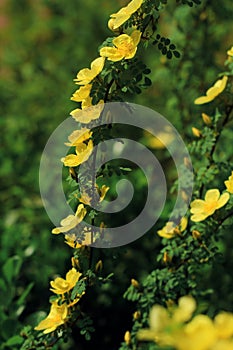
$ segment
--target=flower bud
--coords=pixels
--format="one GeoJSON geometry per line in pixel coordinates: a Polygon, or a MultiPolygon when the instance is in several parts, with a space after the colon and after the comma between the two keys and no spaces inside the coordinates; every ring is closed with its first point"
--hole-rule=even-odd
{"type": "Polygon", "coordinates": [[[201,237],[201,233],[199,231],[195,230],[193,230],[192,233],[193,238],[199,240],[201,237]]]}
{"type": "Polygon", "coordinates": [[[75,269],[80,270],[80,266],[79,261],[77,258],[73,257],[71,259],[72,267],[77,268],[75,269]]]}
{"type": "Polygon", "coordinates": [[[124,340],[127,345],[129,345],[131,342],[131,335],[129,331],[126,331],[124,336],[124,340]]]}
{"type": "Polygon", "coordinates": [[[103,267],[103,265],[102,260],[100,260],[96,263],[95,267],[95,271],[98,272],[102,271],[103,267]]]}
{"type": "Polygon", "coordinates": [[[191,170],[192,169],[192,165],[188,157],[184,157],[184,158],[183,162],[184,160],[184,164],[186,167],[187,168],[191,170]]]}
{"type": "Polygon", "coordinates": [[[202,114],[202,118],[204,123],[208,126],[210,126],[212,124],[212,120],[211,119],[207,114],[203,113],[202,114]]]}
{"type": "Polygon", "coordinates": [[[133,319],[136,320],[138,320],[141,316],[141,312],[139,311],[135,311],[133,315],[133,319]]]}
{"type": "Polygon", "coordinates": [[[137,280],[133,279],[131,279],[131,285],[136,288],[138,289],[139,287],[139,282],[137,280]]]}
{"type": "Polygon", "coordinates": [[[166,251],[165,250],[163,257],[163,261],[164,263],[168,263],[171,262],[172,258],[170,257],[166,251]]]}
{"type": "Polygon", "coordinates": [[[185,203],[186,201],[186,204],[189,200],[189,197],[188,196],[184,190],[181,191],[181,196],[185,203]]]}
{"type": "Polygon", "coordinates": [[[194,127],[192,127],[192,129],[193,135],[199,138],[201,137],[201,131],[198,129],[194,127]]]}

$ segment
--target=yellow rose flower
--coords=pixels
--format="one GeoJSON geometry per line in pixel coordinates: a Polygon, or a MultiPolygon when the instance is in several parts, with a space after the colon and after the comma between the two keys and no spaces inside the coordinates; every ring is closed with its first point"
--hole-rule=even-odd
{"type": "Polygon", "coordinates": [[[71,98],[71,100],[75,101],[76,102],[81,102],[89,97],[92,86],[91,84],[86,84],[88,85],[82,86],[77,90],[74,93],[71,98]]]}
{"type": "Polygon", "coordinates": [[[93,141],[91,140],[89,140],[88,144],[82,143],[78,144],[76,147],[76,155],[72,154],[70,154],[65,157],[61,159],[65,166],[71,167],[75,167],[83,163],[88,160],[92,152],[93,148],[93,141]]]}
{"type": "Polygon", "coordinates": [[[135,30],[130,36],[126,34],[122,34],[118,37],[114,38],[112,42],[115,47],[105,47],[101,48],[100,53],[101,56],[106,57],[109,59],[107,60],[115,61],[119,61],[123,59],[130,59],[134,57],[136,53],[137,49],[137,46],[140,40],[141,35],[141,31],[135,30]]]}
{"type": "Polygon", "coordinates": [[[173,238],[175,235],[179,234],[185,230],[187,226],[188,222],[187,218],[183,217],[181,220],[179,225],[177,226],[172,222],[167,222],[165,226],[160,230],[157,231],[157,234],[161,237],[169,239],[173,238]]]}
{"type": "Polygon", "coordinates": [[[74,234],[65,235],[65,243],[69,245],[69,246],[73,248],[78,249],[84,246],[87,246],[91,244],[95,241],[94,237],[92,237],[92,233],[86,226],[84,229],[84,238],[81,243],[79,242],[78,241],[78,236],[74,234]]]}
{"type": "Polygon", "coordinates": [[[71,270],[67,272],[66,277],[65,279],[64,279],[60,277],[55,278],[55,280],[50,282],[51,287],[53,287],[49,289],[54,293],[60,295],[58,294],[63,294],[67,292],[73,288],[75,286],[79,279],[82,274],[79,272],[74,268],[71,269],[71,270]]]}
{"type": "Polygon", "coordinates": [[[222,207],[226,204],[230,197],[228,193],[225,193],[220,196],[220,193],[218,189],[212,189],[207,191],[205,196],[205,200],[198,199],[194,200],[191,204],[191,208],[190,212],[195,215],[191,215],[191,220],[195,222],[199,222],[204,220],[209,216],[210,216],[218,209],[222,207]]]}
{"type": "Polygon", "coordinates": [[[196,303],[194,299],[190,296],[185,296],[180,298],[178,302],[178,306],[170,306],[170,311],[159,305],[154,305],[150,311],[149,322],[150,328],[139,331],[138,338],[142,340],[150,340],[155,341],[162,345],[171,345],[175,344],[175,339],[180,334],[178,330],[179,330],[181,324],[187,321],[191,318],[193,313],[196,308],[196,303]]]}
{"type": "Polygon", "coordinates": [[[87,212],[87,210],[85,209],[83,204],[80,204],[78,207],[76,212],[75,215],[69,215],[64,219],[61,222],[61,227],[54,228],[52,231],[53,234],[58,234],[67,232],[71,230],[77,226],[82,221],[85,216],[87,212]]]}
{"type": "Polygon", "coordinates": [[[77,78],[73,80],[79,85],[87,85],[103,70],[105,59],[106,58],[100,57],[96,59],[91,63],[91,69],[87,68],[85,68],[81,70],[77,73],[77,78]]]}
{"type": "MultiPolygon", "coordinates": [[[[99,194],[99,202],[102,202],[104,199],[109,189],[110,188],[105,185],[102,185],[102,186],[100,189],[97,184],[96,187],[99,194]]],[[[79,198],[79,202],[83,203],[87,205],[91,205],[91,197],[85,192],[83,192],[81,198],[79,198]]]]}
{"type": "Polygon", "coordinates": [[[233,47],[232,45],[231,50],[230,48],[227,52],[227,55],[233,57],[233,47]]]}
{"type": "Polygon", "coordinates": [[[207,90],[206,95],[207,96],[202,96],[198,98],[193,102],[196,104],[204,104],[209,102],[215,99],[218,95],[222,93],[226,86],[228,78],[229,77],[225,76],[223,78],[218,80],[212,87],[207,90]]]}
{"type": "Polygon", "coordinates": [[[73,118],[78,122],[85,124],[87,124],[94,120],[98,119],[100,116],[104,108],[104,101],[102,100],[98,102],[98,104],[93,106],[92,104],[92,100],[89,96],[88,98],[82,101],[82,105],[81,109],[79,108],[78,108],[74,110],[70,113],[73,118]]]}
{"type": "Polygon", "coordinates": [[[50,311],[47,317],[38,324],[34,329],[39,331],[42,330],[44,331],[42,332],[46,334],[52,332],[58,327],[66,322],[66,320],[68,313],[68,308],[66,304],[63,304],[59,306],[57,301],[52,302],[52,303],[50,311]]]}
{"type": "Polygon", "coordinates": [[[71,133],[68,137],[68,139],[70,142],[65,143],[65,145],[70,146],[76,146],[86,141],[92,136],[93,132],[89,131],[91,130],[86,128],[81,128],[80,130],[76,130],[71,133]]]}
{"type": "Polygon", "coordinates": [[[109,29],[113,30],[113,31],[118,28],[129,19],[132,14],[134,13],[141,7],[143,0],[132,0],[127,6],[120,9],[116,14],[112,14],[108,24],[109,29]]]}
{"type": "Polygon", "coordinates": [[[224,183],[226,187],[228,192],[232,194],[233,194],[233,170],[231,174],[231,176],[227,179],[229,180],[224,181],[224,183]]]}

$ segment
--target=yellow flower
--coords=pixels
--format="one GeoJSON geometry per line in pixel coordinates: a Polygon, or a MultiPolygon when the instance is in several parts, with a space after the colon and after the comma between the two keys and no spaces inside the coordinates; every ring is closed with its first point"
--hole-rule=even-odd
{"type": "Polygon", "coordinates": [[[74,93],[71,98],[71,100],[75,101],[76,102],[81,102],[89,97],[92,86],[91,84],[86,84],[88,85],[82,86],[77,90],[74,93]]]}
{"type": "Polygon", "coordinates": [[[96,59],[91,63],[91,69],[87,68],[85,68],[79,71],[77,75],[77,78],[73,80],[79,85],[86,85],[90,83],[102,70],[104,66],[105,58],[101,57],[100,57],[96,59]]]}
{"type": "MultiPolygon", "coordinates": [[[[96,187],[99,194],[99,202],[102,202],[105,197],[107,192],[108,192],[109,189],[110,188],[105,185],[102,185],[102,186],[100,189],[96,183],[96,187]]],[[[83,203],[87,205],[91,205],[91,197],[85,192],[83,192],[81,198],[79,198],[79,202],[83,203]]]]}
{"type": "Polygon", "coordinates": [[[39,325],[35,327],[35,330],[43,330],[43,333],[47,334],[48,333],[52,332],[58,327],[66,322],[66,320],[68,313],[68,308],[66,304],[63,304],[59,306],[57,301],[52,302],[52,303],[50,311],[47,317],[38,324],[39,325]]]}
{"type": "Polygon", "coordinates": [[[91,101],[93,100],[89,97],[82,101],[82,109],[78,108],[74,110],[70,113],[73,118],[78,122],[85,124],[87,124],[94,120],[98,119],[100,116],[100,115],[104,108],[104,101],[99,101],[97,105],[93,106],[91,101]]]}
{"type": "Polygon", "coordinates": [[[229,56],[233,57],[233,45],[230,50],[227,51],[228,56],[229,56]]]}
{"type": "Polygon", "coordinates": [[[132,14],[134,13],[141,7],[143,0],[132,0],[127,6],[122,8],[115,14],[113,14],[110,16],[111,18],[108,23],[108,27],[113,31],[118,28],[129,19],[132,14]]]}
{"type": "Polygon", "coordinates": [[[185,230],[187,226],[188,221],[186,217],[183,217],[181,220],[179,225],[177,226],[172,222],[167,222],[166,224],[162,229],[157,231],[157,234],[162,237],[169,239],[173,238],[175,235],[179,234],[185,230]]]}
{"type": "Polygon", "coordinates": [[[90,129],[84,128],[79,129],[81,130],[76,130],[71,133],[72,134],[68,136],[68,139],[70,142],[64,144],[71,147],[72,146],[76,146],[81,143],[87,140],[92,136],[92,131],[91,133],[90,129]]]}
{"type": "Polygon", "coordinates": [[[61,227],[54,228],[52,231],[53,235],[54,234],[64,233],[69,231],[76,227],[83,219],[85,216],[87,212],[87,210],[85,209],[83,204],[80,204],[78,207],[76,212],[75,215],[69,215],[64,219],[61,222],[61,227]]]}
{"type": "Polygon", "coordinates": [[[70,154],[65,157],[61,159],[65,166],[71,167],[75,167],[83,163],[88,160],[92,152],[93,148],[93,141],[91,140],[89,140],[88,144],[82,143],[77,144],[76,149],[76,155],[72,154],[70,154]]]}
{"type": "Polygon", "coordinates": [[[202,96],[198,98],[193,102],[196,104],[202,104],[207,103],[213,100],[221,93],[222,93],[226,86],[228,78],[229,77],[225,76],[223,78],[218,80],[212,87],[207,90],[206,95],[207,96],[202,96]]]}
{"type": "Polygon", "coordinates": [[[209,216],[213,214],[216,210],[222,207],[226,204],[230,197],[228,193],[225,193],[220,196],[220,193],[218,189],[212,189],[207,191],[205,196],[205,200],[198,199],[194,200],[191,204],[191,208],[190,212],[195,215],[191,215],[191,220],[195,222],[199,222],[204,220],[209,216]]]}
{"type": "Polygon", "coordinates": [[[227,179],[229,180],[224,181],[224,183],[226,187],[228,192],[232,194],[233,194],[233,170],[231,174],[231,176],[227,179]]]}
{"type": "Polygon", "coordinates": [[[79,272],[74,268],[71,269],[71,270],[67,272],[66,277],[65,279],[64,279],[60,277],[55,278],[55,280],[50,282],[51,287],[53,287],[49,289],[56,294],[63,294],[67,292],[73,288],[75,286],[79,279],[82,274],[79,272]]]}
{"type": "Polygon", "coordinates": [[[130,59],[134,57],[136,53],[137,49],[137,46],[140,40],[141,35],[141,31],[135,30],[130,36],[126,34],[122,34],[118,37],[114,38],[112,42],[115,47],[105,47],[101,48],[100,53],[100,55],[108,58],[108,60],[115,61],[119,61],[123,59],[130,59]]]}
{"type": "Polygon", "coordinates": [[[95,240],[93,236],[91,231],[86,227],[84,229],[84,238],[80,244],[79,240],[78,242],[79,238],[76,234],[73,234],[65,235],[65,243],[69,245],[69,246],[73,248],[78,249],[84,246],[86,246],[92,244],[95,240]]]}

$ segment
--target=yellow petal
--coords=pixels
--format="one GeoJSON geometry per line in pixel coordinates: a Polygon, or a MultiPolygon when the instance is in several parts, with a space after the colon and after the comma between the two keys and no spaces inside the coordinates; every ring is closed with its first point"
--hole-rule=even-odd
{"type": "Polygon", "coordinates": [[[124,58],[124,55],[120,52],[116,49],[118,48],[110,47],[104,47],[100,49],[100,55],[108,58],[108,60],[114,61],[118,61],[124,58]]]}
{"type": "Polygon", "coordinates": [[[143,0],[132,0],[127,6],[127,11],[131,14],[132,14],[138,10],[141,6],[143,2],[143,0]]]}
{"type": "Polygon", "coordinates": [[[100,57],[96,59],[91,63],[91,69],[87,68],[85,68],[79,71],[75,80],[77,84],[81,85],[85,85],[90,83],[102,70],[104,66],[105,59],[101,57],[100,57]]]}
{"type": "Polygon", "coordinates": [[[78,206],[75,214],[80,220],[81,218],[80,222],[82,221],[85,216],[87,212],[87,211],[83,204],[81,204],[79,205],[78,206]]]}
{"type": "Polygon", "coordinates": [[[132,41],[131,37],[129,35],[125,34],[122,34],[117,37],[113,39],[112,43],[118,48],[122,47],[122,45],[129,45],[132,41]]]}
{"type": "Polygon", "coordinates": [[[215,327],[217,331],[218,335],[218,337],[223,338],[229,338],[233,336],[233,314],[228,312],[221,312],[215,317],[214,321],[215,327]]]}
{"type": "Polygon", "coordinates": [[[71,270],[67,272],[66,277],[66,281],[70,284],[68,285],[72,288],[75,286],[79,279],[82,274],[83,273],[78,272],[75,268],[72,268],[71,270]]]}
{"type": "Polygon", "coordinates": [[[184,332],[181,333],[179,338],[179,332],[177,339],[175,339],[176,348],[180,350],[207,350],[212,349],[211,346],[216,342],[216,336],[215,331],[212,320],[208,316],[204,315],[197,315],[192,321],[188,323],[185,327],[184,332]]]}
{"type": "Polygon", "coordinates": [[[225,193],[221,195],[218,201],[216,209],[218,209],[224,206],[228,201],[230,197],[229,193],[225,193]]]}
{"type": "Polygon", "coordinates": [[[82,108],[84,109],[76,109],[74,110],[70,113],[73,118],[78,122],[85,124],[89,124],[90,122],[99,118],[101,113],[104,108],[104,104],[103,101],[99,101],[99,102],[97,105],[93,106],[91,105],[89,100],[84,100],[82,103],[82,108]]]}
{"type": "Polygon", "coordinates": [[[230,50],[227,51],[227,55],[233,57],[233,45],[230,50]]]}
{"type": "Polygon", "coordinates": [[[183,323],[191,319],[192,315],[196,308],[196,302],[194,298],[190,296],[183,296],[185,297],[181,297],[178,302],[178,307],[174,312],[173,318],[175,322],[183,323]]]}
{"type": "Polygon", "coordinates": [[[133,0],[125,7],[124,7],[121,9],[115,14],[110,15],[111,19],[108,25],[111,30],[114,30],[118,28],[129,19],[131,15],[137,11],[140,7],[143,1],[144,0],[133,0]],[[110,22],[111,20],[111,24],[110,22]]]}
{"type": "Polygon", "coordinates": [[[91,84],[86,84],[88,85],[82,86],[77,90],[74,93],[71,98],[71,100],[78,102],[82,102],[85,99],[90,95],[90,93],[92,86],[91,84]]]}
{"type": "Polygon", "coordinates": [[[219,90],[218,94],[220,94],[225,88],[228,80],[228,76],[223,76],[223,78],[217,81],[214,86],[218,88],[219,90]]]}
{"type": "Polygon", "coordinates": [[[130,59],[134,57],[136,53],[137,49],[137,47],[135,48],[125,55],[125,59],[130,59]]]}
{"type": "Polygon", "coordinates": [[[80,157],[76,155],[70,154],[71,155],[67,155],[64,159],[63,162],[65,166],[71,167],[75,167],[81,164],[82,162],[82,158],[80,158],[80,157]]]}
{"type": "Polygon", "coordinates": [[[61,227],[54,228],[52,231],[53,234],[57,234],[66,232],[77,226],[78,222],[77,218],[73,215],[69,215],[61,221],[61,227]]]}
{"type": "Polygon", "coordinates": [[[150,328],[155,332],[159,332],[163,330],[169,323],[169,318],[168,311],[163,307],[159,305],[154,305],[151,310],[150,314],[149,319],[150,328]]]}
{"type": "Polygon", "coordinates": [[[205,203],[203,200],[197,199],[193,201],[190,205],[191,209],[190,210],[191,213],[195,214],[202,213],[204,209],[205,203]]]}
{"type": "Polygon", "coordinates": [[[108,191],[110,187],[109,187],[105,185],[103,185],[100,190],[100,202],[103,201],[104,197],[105,199],[106,194],[108,191]]]}
{"type": "Polygon", "coordinates": [[[194,222],[199,222],[205,220],[209,215],[210,214],[206,215],[208,214],[197,213],[199,214],[195,214],[191,216],[191,220],[194,222]]]}
{"type": "Polygon", "coordinates": [[[208,190],[205,195],[205,201],[209,203],[216,202],[217,202],[220,196],[220,193],[218,189],[210,189],[212,190],[208,190]]]}
{"type": "Polygon", "coordinates": [[[113,30],[115,30],[121,26],[123,24],[130,18],[131,14],[124,9],[126,8],[123,8],[116,14],[111,15],[112,18],[110,19],[109,28],[113,30]]]}
{"type": "Polygon", "coordinates": [[[94,60],[91,64],[91,70],[94,75],[97,76],[103,69],[105,61],[105,58],[101,57],[98,57],[98,58],[94,60]]]}
{"type": "Polygon", "coordinates": [[[180,226],[179,224],[180,228],[180,231],[183,232],[186,228],[188,223],[188,219],[185,217],[183,217],[180,222],[180,226]]]}
{"type": "Polygon", "coordinates": [[[214,98],[211,96],[202,96],[200,97],[196,99],[195,99],[194,103],[198,105],[200,104],[204,104],[209,102],[213,100],[214,98]]]}
{"type": "Polygon", "coordinates": [[[228,78],[229,77],[225,76],[224,77],[216,82],[213,87],[209,88],[207,91],[206,96],[202,96],[198,98],[193,102],[196,104],[202,104],[207,103],[215,99],[225,88],[227,83],[228,78]]]}
{"type": "Polygon", "coordinates": [[[134,45],[137,46],[139,44],[141,36],[142,33],[140,31],[136,30],[131,34],[131,37],[133,40],[134,45]]]}
{"type": "Polygon", "coordinates": [[[92,135],[92,131],[91,133],[90,130],[86,128],[81,128],[80,130],[76,130],[72,132],[72,134],[68,136],[69,143],[65,143],[65,145],[70,146],[76,146],[84,141],[88,140],[92,135]]]}

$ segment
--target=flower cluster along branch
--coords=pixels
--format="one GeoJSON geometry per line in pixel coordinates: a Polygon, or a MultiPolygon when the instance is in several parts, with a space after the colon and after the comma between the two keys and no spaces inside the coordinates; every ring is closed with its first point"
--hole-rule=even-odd
{"type": "Polygon", "coordinates": [[[232,163],[224,163],[215,156],[217,146],[221,141],[221,134],[233,119],[232,110],[232,84],[233,69],[232,60],[232,50],[228,50],[226,64],[228,71],[224,72],[224,76],[207,92],[207,96],[196,99],[194,103],[202,104],[211,102],[217,104],[212,117],[205,113],[201,114],[204,125],[203,131],[195,128],[193,134],[198,140],[191,143],[190,150],[194,155],[201,152],[207,161],[203,169],[194,169],[196,175],[193,199],[190,204],[189,211],[185,217],[181,218],[179,225],[168,221],[163,228],[156,232],[162,239],[163,247],[158,258],[159,266],[148,275],[144,280],[139,291],[132,283],[125,294],[125,298],[132,301],[137,301],[137,317],[132,318],[134,322],[131,332],[127,331],[127,336],[120,349],[138,349],[144,341],[155,342],[160,350],[169,346],[177,350],[192,349],[199,349],[208,350],[233,348],[233,328],[232,319],[233,313],[227,313],[223,311],[216,315],[214,321],[206,315],[198,314],[189,322],[192,314],[196,307],[196,303],[193,297],[201,300],[207,296],[210,300],[213,290],[207,289],[205,284],[201,288],[202,270],[215,263],[220,255],[218,241],[226,234],[223,225],[226,221],[232,230],[233,186],[233,180],[232,163]],[[219,188],[210,188],[212,180],[217,180],[219,188]],[[223,166],[225,166],[226,177],[222,179],[223,166]],[[205,190],[204,199],[200,198],[205,190]],[[178,302],[178,309],[173,305],[178,302]]]}
{"type": "MultiPolygon", "coordinates": [[[[102,230],[106,225],[98,209],[101,202],[109,195],[108,174],[103,172],[95,176],[96,170],[98,143],[104,140],[104,135],[114,132],[106,125],[99,126],[107,102],[125,101],[130,95],[139,94],[153,83],[148,76],[151,72],[145,63],[141,61],[139,52],[149,46],[158,47],[159,51],[169,59],[181,57],[173,43],[158,33],[159,12],[167,5],[167,0],[132,0],[109,17],[108,24],[111,35],[99,46],[98,53],[93,61],[78,72],[73,82],[79,87],[73,92],[71,99],[77,106],[69,113],[78,126],[64,141],[68,148],[61,161],[69,174],[67,180],[71,184],[69,197],[74,207],[74,213],[64,218],[60,218],[60,225],[52,230],[53,235],[64,234],[64,243],[73,249],[70,267],[64,278],[57,275],[50,283],[52,295],[50,299],[50,311],[45,318],[38,320],[38,324],[24,336],[26,339],[20,350],[39,348],[50,349],[59,341],[69,337],[73,328],[78,328],[86,340],[90,340],[94,327],[91,317],[83,309],[86,293],[96,286],[111,281],[112,274],[103,277],[104,264],[97,253],[94,257],[92,245],[100,240],[102,230]],[[86,171],[78,178],[79,168],[85,163],[86,171]],[[98,226],[98,232],[94,232],[90,226],[98,226]]],[[[233,76],[233,47],[227,51],[226,70],[204,95],[195,99],[194,104],[199,106],[210,102],[214,106],[212,116],[202,111],[203,130],[193,127],[193,133],[196,138],[188,147],[193,156],[201,154],[206,161],[204,169],[195,169],[195,186],[192,200],[184,217],[180,217],[180,223],[164,222],[164,227],[157,229],[153,239],[161,239],[161,248],[152,271],[140,283],[133,278],[123,298],[135,303],[135,309],[132,319],[132,329],[126,331],[119,350],[133,350],[146,349],[148,342],[158,350],[168,346],[180,350],[192,349],[203,350],[233,349],[233,313],[216,310],[214,317],[208,315],[208,307],[204,315],[196,306],[213,293],[212,289],[201,286],[202,267],[208,269],[218,258],[220,249],[217,242],[224,233],[223,226],[230,221],[233,211],[233,163],[225,162],[225,172],[221,173],[222,163],[215,157],[217,146],[221,141],[222,132],[232,120],[233,102],[232,96],[233,76]]],[[[177,1],[177,6],[200,5],[200,0],[177,1]]]]}

